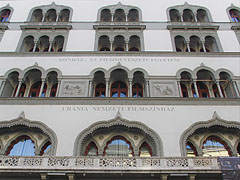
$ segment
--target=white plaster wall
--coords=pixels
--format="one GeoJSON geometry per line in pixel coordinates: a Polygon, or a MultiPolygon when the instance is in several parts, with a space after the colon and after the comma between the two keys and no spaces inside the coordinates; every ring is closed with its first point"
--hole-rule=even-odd
{"type": "Polygon", "coordinates": [[[144,33],[144,39],[145,51],[173,51],[172,43],[171,41],[170,32],[167,30],[145,30],[144,33]]]}
{"type": "Polygon", "coordinates": [[[183,68],[187,68],[193,70],[201,65],[202,63],[206,66],[212,68],[214,72],[219,69],[224,68],[232,72],[234,76],[240,76],[240,61],[239,57],[198,57],[178,57],[170,56],[166,57],[162,56],[156,57],[157,56],[144,57],[136,56],[132,57],[128,56],[100,56],[102,57],[94,56],[82,56],[52,57],[50,56],[46,57],[0,57],[1,66],[0,67],[0,76],[4,76],[5,73],[9,70],[16,68],[23,70],[33,65],[37,62],[39,66],[43,67],[46,70],[50,68],[57,68],[61,70],[63,75],[90,75],[91,71],[99,67],[104,68],[107,70],[115,66],[120,62],[122,66],[124,66],[131,70],[135,68],[141,68],[147,71],[149,75],[154,76],[176,76],[177,71],[183,68]],[[15,63],[20,62],[22,63],[15,63]]]}
{"type": "MultiPolygon", "coordinates": [[[[172,111],[159,112],[155,111],[128,111],[127,108],[133,106],[113,106],[106,106],[109,107],[124,107],[124,111],[121,111],[122,118],[133,121],[139,121],[145,124],[150,128],[157,132],[163,142],[164,154],[166,156],[181,156],[180,151],[179,140],[182,133],[194,123],[200,121],[206,121],[212,119],[212,116],[215,110],[221,118],[228,121],[235,121],[240,122],[239,106],[166,106],[158,106],[161,107],[170,107],[175,109],[172,111]]],[[[89,110],[79,111],[63,111],[63,107],[77,107],[73,105],[33,105],[29,106],[25,105],[16,105],[6,106],[0,105],[0,121],[16,119],[23,110],[27,119],[31,120],[40,121],[44,123],[56,133],[58,138],[57,155],[62,156],[69,155],[69,156],[73,155],[73,148],[75,139],[79,133],[92,124],[98,121],[114,119],[117,113],[117,110],[113,111],[94,111],[92,106],[83,106],[79,105],[78,107],[83,107],[89,110]]],[[[107,107],[105,106],[97,106],[100,107],[107,107]]]]}
{"type": "Polygon", "coordinates": [[[0,52],[15,52],[20,38],[22,32],[17,30],[8,30],[6,31],[5,31],[2,39],[0,43],[0,52]]]}
{"type": "Polygon", "coordinates": [[[239,52],[240,50],[240,43],[236,37],[236,35],[234,31],[219,31],[218,34],[222,47],[223,47],[223,51],[226,52],[239,52]]]}

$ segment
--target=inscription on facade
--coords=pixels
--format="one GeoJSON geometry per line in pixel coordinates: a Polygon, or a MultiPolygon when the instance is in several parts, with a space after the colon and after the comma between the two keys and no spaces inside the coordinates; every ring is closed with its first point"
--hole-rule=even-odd
{"type": "Polygon", "coordinates": [[[66,58],[59,58],[58,60],[61,62],[149,62],[166,63],[170,63],[179,62],[179,58],[149,58],[127,57],[98,57],[94,58],[82,57],[80,58],[76,57],[70,57],[66,58]]]}
{"type": "Polygon", "coordinates": [[[62,109],[62,111],[69,112],[86,111],[104,112],[126,111],[131,112],[168,112],[173,112],[175,111],[175,107],[169,106],[63,106],[62,109]]]}

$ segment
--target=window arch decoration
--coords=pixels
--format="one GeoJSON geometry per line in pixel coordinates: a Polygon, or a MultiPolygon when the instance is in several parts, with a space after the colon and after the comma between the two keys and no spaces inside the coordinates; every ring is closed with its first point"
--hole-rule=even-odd
{"type": "Polygon", "coordinates": [[[227,14],[229,18],[230,22],[236,22],[234,23],[240,22],[240,7],[233,5],[235,4],[230,4],[232,5],[226,9],[227,14]]]}
{"type": "Polygon", "coordinates": [[[183,18],[184,10],[190,10],[193,14],[194,23],[195,22],[213,22],[213,20],[210,11],[206,8],[202,6],[195,5],[191,5],[186,2],[182,5],[172,6],[168,8],[167,9],[167,13],[168,21],[175,19],[170,16],[170,14],[171,10],[175,10],[175,13],[173,14],[177,14],[181,17],[178,17],[176,22],[183,22],[183,18]],[[200,14],[200,15],[198,14],[202,12],[205,12],[205,15],[206,17],[202,17],[204,15],[200,14]],[[204,18],[203,21],[202,19],[201,21],[199,16],[202,16],[200,17],[204,18]]]}
{"type": "MultiPolygon", "coordinates": [[[[103,23],[108,23],[113,22],[113,18],[111,17],[106,18],[107,21],[101,21],[101,16],[103,11],[105,11],[106,12],[105,14],[109,16],[109,15],[113,14],[114,15],[117,10],[123,10],[125,17],[128,23],[137,23],[142,21],[142,13],[141,9],[135,6],[128,5],[124,5],[119,2],[118,4],[106,6],[103,7],[98,10],[97,21],[103,23]],[[129,15],[137,13],[136,12],[136,11],[138,12],[137,21],[133,20],[133,18],[129,17],[129,15]],[[133,11],[134,9],[134,13],[133,11]],[[108,11],[108,14],[107,12],[108,11]]],[[[124,22],[114,22],[117,23],[125,23],[126,21],[124,22]]]]}
{"type": "Polygon", "coordinates": [[[0,9],[0,22],[4,22],[2,23],[6,22],[9,22],[12,16],[14,10],[8,3],[7,5],[1,8],[0,9]]]}
{"type": "Polygon", "coordinates": [[[31,9],[27,18],[27,21],[30,22],[44,22],[47,14],[48,14],[49,10],[54,10],[56,11],[55,16],[56,14],[56,19],[53,21],[49,21],[52,22],[59,22],[63,23],[71,21],[73,12],[73,9],[71,7],[60,5],[55,4],[55,2],[51,3],[53,4],[38,6],[31,9]],[[38,14],[35,15],[36,16],[42,15],[42,17],[41,18],[35,17],[34,18],[34,13],[38,10],[39,10],[38,14]],[[45,14],[45,17],[43,17],[43,14],[45,14]],[[66,11],[68,12],[66,15],[66,11]]]}
{"type": "MultiPolygon", "coordinates": [[[[105,128],[110,129],[108,128],[113,128],[120,127],[131,130],[135,130],[135,129],[139,131],[143,134],[148,137],[148,144],[149,142],[152,148],[153,156],[163,156],[163,148],[161,139],[157,133],[152,129],[151,129],[144,124],[140,122],[136,121],[129,121],[125,119],[121,118],[121,116],[119,112],[116,117],[116,118],[113,119],[108,121],[100,121],[95,123],[91,125],[87,128],[82,131],[77,137],[74,144],[74,153],[73,151],[74,156],[79,156],[84,155],[85,149],[85,141],[90,142],[88,139],[91,136],[96,132],[105,128]]],[[[105,147],[106,144],[112,137],[118,135],[116,134],[112,134],[109,138],[105,140],[103,147],[105,147]]],[[[136,151],[135,155],[138,155],[138,149],[137,151],[135,146],[135,151],[136,151]]],[[[102,148],[102,152],[103,150],[105,148],[102,148]]]]}
{"type": "MultiPolygon", "coordinates": [[[[187,129],[183,132],[180,138],[180,142],[179,140],[181,153],[182,156],[186,156],[187,155],[186,148],[185,149],[187,141],[188,143],[188,138],[192,135],[199,129],[206,129],[214,127],[218,127],[228,129],[232,128],[238,132],[240,135],[240,123],[236,121],[229,121],[221,119],[219,115],[215,111],[213,114],[212,119],[211,119],[207,121],[200,121],[193,124],[187,129]]],[[[229,141],[222,137],[227,144],[231,151],[233,156],[237,156],[237,149],[234,148],[234,145],[231,144],[230,141],[229,141]]],[[[215,135],[213,134],[207,134],[206,136],[215,135]]],[[[202,144],[204,140],[203,139],[200,146],[202,147],[202,144]]],[[[221,137],[222,136],[218,134],[218,136],[219,136],[221,137]]],[[[199,153],[198,151],[199,154],[200,156],[201,154],[199,153]]],[[[200,151],[199,149],[197,150],[200,151]]]]}
{"type": "MultiPolygon", "coordinates": [[[[55,155],[56,153],[57,141],[57,137],[54,131],[47,126],[43,123],[38,121],[32,121],[25,118],[25,113],[22,111],[18,118],[8,121],[4,121],[0,122],[0,132],[4,129],[19,127],[19,126],[25,128],[29,130],[28,132],[24,133],[18,133],[13,137],[11,139],[7,140],[7,144],[5,145],[4,150],[0,151],[3,153],[6,153],[8,149],[10,144],[18,137],[22,136],[23,135],[29,136],[32,140],[32,141],[36,142],[37,140],[29,132],[37,131],[38,133],[40,132],[47,136],[49,141],[51,142],[51,148],[47,154],[50,155],[55,155]]],[[[36,155],[40,154],[41,149],[45,144],[46,142],[44,141],[40,147],[35,147],[35,153],[36,155]]]]}

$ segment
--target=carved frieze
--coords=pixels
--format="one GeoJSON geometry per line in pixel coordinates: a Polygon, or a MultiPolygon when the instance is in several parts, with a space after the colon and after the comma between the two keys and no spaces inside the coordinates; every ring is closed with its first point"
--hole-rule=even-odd
{"type": "Polygon", "coordinates": [[[178,93],[177,88],[175,82],[168,82],[154,81],[156,82],[151,82],[151,92],[152,90],[151,95],[153,97],[174,97],[178,96],[178,93]]]}
{"type": "Polygon", "coordinates": [[[61,86],[60,93],[60,97],[86,97],[87,95],[87,81],[63,81],[62,85],[61,86]]]}

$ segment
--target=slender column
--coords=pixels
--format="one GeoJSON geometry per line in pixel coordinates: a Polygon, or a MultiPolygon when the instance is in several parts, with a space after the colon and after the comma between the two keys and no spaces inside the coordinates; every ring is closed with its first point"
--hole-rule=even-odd
{"type": "Polygon", "coordinates": [[[195,91],[197,96],[198,98],[199,96],[199,94],[196,81],[194,80],[193,82],[195,91]]]}
{"type": "Polygon", "coordinates": [[[240,97],[240,93],[236,83],[233,81],[229,82],[234,85],[233,86],[233,87],[236,93],[236,96],[239,97],[240,97]]]}
{"type": "Polygon", "coordinates": [[[1,96],[3,92],[3,88],[5,87],[6,81],[2,81],[0,89],[0,96],[1,96]]]}
{"type": "Polygon", "coordinates": [[[195,180],[196,174],[189,174],[189,180],[195,180]]]}
{"type": "Polygon", "coordinates": [[[35,52],[37,47],[37,42],[39,41],[35,40],[34,41],[34,45],[33,52],[35,52]]]}
{"type": "Polygon", "coordinates": [[[115,12],[111,13],[111,22],[115,21],[114,20],[114,13],[115,12]]]}
{"type": "Polygon", "coordinates": [[[179,92],[179,96],[182,97],[184,97],[182,95],[182,91],[180,81],[177,81],[179,92]]]}
{"type": "Polygon", "coordinates": [[[105,96],[108,97],[109,97],[109,79],[106,79],[106,89],[105,96]]]}
{"type": "Polygon", "coordinates": [[[130,50],[129,49],[129,42],[127,40],[126,45],[126,51],[130,50]]]}
{"type": "Polygon", "coordinates": [[[19,81],[17,89],[15,95],[15,97],[18,97],[21,86],[23,82],[20,78],[19,81]]]}
{"type": "Polygon", "coordinates": [[[128,22],[128,12],[126,12],[125,15],[126,22],[128,22]]]}
{"type": "Polygon", "coordinates": [[[93,84],[91,80],[89,82],[89,86],[88,97],[92,97],[92,94],[93,84]]]}
{"type": "Polygon", "coordinates": [[[145,87],[146,97],[149,97],[150,96],[149,91],[149,81],[145,81],[145,87]]]}
{"type": "Polygon", "coordinates": [[[194,18],[195,22],[198,22],[197,17],[197,11],[192,14],[194,14],[194,18]]]}
{"type": "Polygon", "coordinates": [[[110,41],[110,51],[113,51],[113,41],[110,41]]]}
{"type": "Polygon", "coordinates": [[[45,18],[46,14],[46,11],[43,11],[42,13],[43,17],[42,22],[44,22],[46,17],[45,18]]]}
{"type": "Polygon", "coordinates": [[[40,90],[39,95],[39,97],[43,97],[41,96],[42,94],[45,82],[45,78],[43,78],[42,81],[40,90]]]}
{"type": "Polygon", "coordinates": [[[40,174],[41,178],[41,180],[47,180],[48,178],[47,179],[47,174],[40,174]]]}
{"type": "Polygon", "coordinates": [[[161,174],[161,180],[167,180],[168,178],[168,174],[161,174]]]}
{"type": "Polygon", "coordinates": [[[181,22],[183,22],[183,10],[182,12],[181,10],[180,15],[181,22]]]}
{"type": "Polygon", "coordinates": [[[59,78],[58,82],[56,94],[56,97],[60,96],[59,95],[60,90],[61,80],[59,78]]]}
{"type": "Polygon", "coordinates": [[[190,50],[190,44],[189,46],[190,42],[191,41],[186,41],[188,52],[192,52],[190,50]]]}
{"type": "Polygon", "coordinates": [[[75,175],[73,174],[68,174],[68,179],[71,180],[75,180],[75,175]]]}
{"type": "Polygon", "coordinates": [[[56,15],[57,15],[56,20],[57,23],[59,20],[59,14],[61,13],[57,12],[56,15]]]}
{"type": "Polygon", "coordinates": [[[52,47],[53,43],[53,41],[49,41],[49,47],[48,52],[51,52],[52,47]]]}
{"type": "Polygon", "coordinates": [[[219,81],[216,81],[216,84],[221,98],[223,98],[224,97],[222,91],[221,87],[220,86],[219,81]]]}
{"type": "Polygon", "coordinates": [[[128,96],[128,97],[132,97],[132,79],[129,79],[129,86],[128,91],[129,89],[128,96]]]}
{"type": "Polygon", "coordinates": [[[202,43],[203,51],[206,52],[205,41],[201,41],[202,43]]]}

